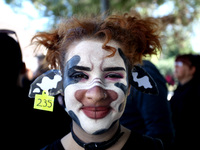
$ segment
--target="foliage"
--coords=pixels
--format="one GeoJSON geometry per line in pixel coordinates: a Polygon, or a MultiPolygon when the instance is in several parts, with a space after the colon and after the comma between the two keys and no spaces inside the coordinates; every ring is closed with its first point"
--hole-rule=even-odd
{"type": "MultiPolygon", "coordinates": [[[[163,48],[159,63],[156,64],[163,74],[169,73],[173,73],[173,65],[174,58],[177,54],[184,53],[194,53],[190,44],[190,37],[192,33],[192,26],[194,22],[200,18],[200,0],[108,0],[107,7],[109,7],[109,11],[106,13],[123,12],[128,12],[134,10],[138,11],[143,16],[150,16],[157,17],[160,22],[161,28],[161,33],[162,37],[161,39],[163,48]],[[155,11],[159,8],[161,9],[160,12],[162,12],[162,5],[167,3],[171,5],[168,5],[174,8],[172,9],[168,8],[168,12],[164,13],[164,16],[160,15],[159,14],[155,16],[155,11]]],[[[103,0],[31,0],[35,7],[42,12],[44,16],[53,17],[54,21],[53,20],[54,24],[57,24],[61,18],[71,17],[73,15],[93,15],[97,14],[102,13],[102,8],[103,0]]],[[[6,2],[14,7],[20,7],[22,1],[14,0],[6,0],[6,2]]]]}

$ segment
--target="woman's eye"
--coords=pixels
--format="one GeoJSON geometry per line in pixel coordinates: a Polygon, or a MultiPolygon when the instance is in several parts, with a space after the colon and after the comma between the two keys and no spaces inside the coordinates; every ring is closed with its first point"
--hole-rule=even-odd
{"type": "Polygon", "coordinates": [[[123,78],[123,76],[119,74],[111,73],[112,74],[108,74],[104,77],[107,78],[118,79],[123,78]]]}
{"type": "Polygon", "coordinates": [[[77,79],[88,79],[89,78],[86,74],[82,73],[73,73],[75,74],[71,75],[72,78],[77,79]]]}

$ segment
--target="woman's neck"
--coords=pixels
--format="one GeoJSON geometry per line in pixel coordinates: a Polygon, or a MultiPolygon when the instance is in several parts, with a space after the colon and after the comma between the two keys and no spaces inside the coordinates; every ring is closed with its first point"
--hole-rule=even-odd
{"type": "Polygon", "coordinates": [[[101,134],[95,135],[90,134],[86,133],[83,129],[74,122],[73,121],[72,129],[77,137],[82,141],[85,143],[97,142],[101,142],[110,140],[114,135],[116,133],[119,126],[119,121],[117,121],[109,130],[101,134]]]}
{"type": "Polygon", "coordinates": [[[190,76],[186,77],[182,79],[179,80],[180,84],[183,85],[187,83],[194,78],[192,77],[194,76],[190,76]]]}
{"type": "MultiPolygon", "coordinates": [[[[114,145],[107,149],[112,150],[121,149],[128,139],[131,132],[131,131],[124,127],[118,124],[120,123],[118,122],[116,122],[107,132],[97,135],[92,135],[87,133],[74,122],[72,128],[77,137],[83,142],[86,143],[90,143],[94,142],[94,143],[107,141],[111,139],[115,134],[117,132],[119,125],[121,127],[121,133],[123,133],[114,145]]],[[[66,150],[77,149],[75,150],[80,150],[84,149],[73,139],[72,133],[70,133],[61,139],[61,142],[63,146],[66,150]]]]}

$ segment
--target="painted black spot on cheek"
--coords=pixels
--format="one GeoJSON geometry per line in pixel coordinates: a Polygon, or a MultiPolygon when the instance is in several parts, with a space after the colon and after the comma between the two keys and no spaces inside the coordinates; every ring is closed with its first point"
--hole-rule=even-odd
{"type": "Polygon", "coordinates": [[[69,115],[72,119],[73,120],[82,128],[79,120],[75,113],[71,110],[68,112],[69,115]]]}
{"type": "Polygon", "coordinates": [[[126,86],[122,83],[115,83],[114,85],[119,88],[124,92],[125,95],[128,89],[128,86],[126,86]]]}
{"type": "Polygon", "coordinates": [[[119,120],[115,120],[117,121],[114,121],[108,129],[102,129],[97,131],[92,134],[94,135],[98,135],[106,132],[111,128],[115,125],[114,124],[119,120]]]}
{"type": "Polygon", "coordinates": [[[93,135],[98,135],[106,132],[108,129],[102,129],[100,130],[99,130],[93,133],[93,135]]]}
{"type": "Polygon", "coordinates": [[[123,111],[125,106],[125,102],[124,102],[120,104],[118,110],[118,112],[122,112],[123,111]]]}

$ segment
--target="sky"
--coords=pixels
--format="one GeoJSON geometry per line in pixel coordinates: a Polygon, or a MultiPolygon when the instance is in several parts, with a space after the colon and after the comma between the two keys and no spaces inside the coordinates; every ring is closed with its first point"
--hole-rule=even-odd
{"type": "MultiPolygon", "coordinates": [[[[200,20],[198,21],[197,21],[193,27],[193,34],[191,36],[191,43],[193,50],[194,51],[200,53],[199,40],[200,42],[200,20]]],[[[153,16],[157,17],[158,16],[160,17],[166,15],[170,13],[170,12],[173,13],[174,6],[173,5],[172,1],[169,1],[159,7],[158,8],[156,11],[155,10],[153,16]]]]}
{"type": "MultiPolygon", "coordinates": [[[[37,61],[33,56],[33,47],[29,46],[32,36],[38,31],[45,31],[47,28],[49,19],[41,16],[41,15],[37,9],[32,5],[30,1],[23,1],[22,6],[22,8],[20,8],[20,14],[18,14],[9,5],[5,4],[4,0],[0,0],[0,29],[6,28],[7,29],[11,29],[16,31],[18,35],[21,46],[23,53],[23,59],[25,62],[27,67],[34,71],[37,67],[37,61]]],[[[193,27],[194,33],[191,38],[191,43],[194,51],[199,52],[200,54],[199,40],[200,42],[200,21],[193,27]]],[[[156,16],[161,16],[173,11],[173,7],[172,3],[168,2],[166,4],[161,6],[155,11],[153,15],[156,16]]]]}
{"type": "Polygon", "coordinates": [[[45,26],[48,21],[48,18],[43,17],[40,15],[38,10],[28,1],[24,1],[22,4],[22,8],[20,8],[20,14],[16,14],[16,12],[8,5],[3,1],[5,0],[1,0],[0,3],[0,19],[1,23],[3,21],[7,23],[7,24],[11,24],[15,26],[19,26],[25,30],[33,31],[34,32],[40,30],[40,31],[45,29],[45,26]]]}
{"type": "Polygon", "coordinates": [[[23,55],[23,60],[26,64],[26,67],[34,71],[37,69],[37,60],[34,56],[33,49],[34,51],[34,47],[29,45],[32,37],[38,31],[44,31],[46,28],[48,24],[48,18],[42,17],[39,13],[29,1],[24,1],[22,5],[22,8],[20,8],[20,14],[17,14],[9,5],[5,4],[4,0],[0,0],[0,29],[8,29],[13,30],[17,33],[21,47],[23,55]]]}

